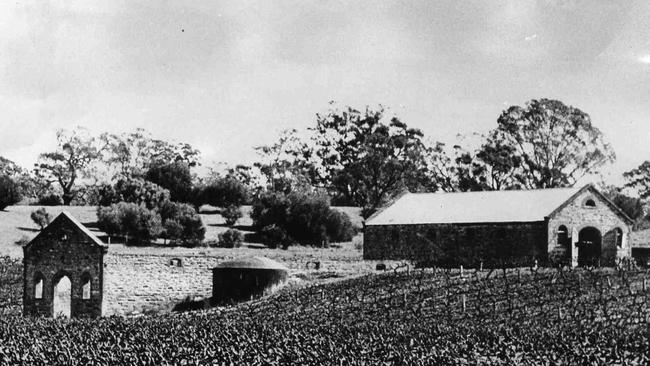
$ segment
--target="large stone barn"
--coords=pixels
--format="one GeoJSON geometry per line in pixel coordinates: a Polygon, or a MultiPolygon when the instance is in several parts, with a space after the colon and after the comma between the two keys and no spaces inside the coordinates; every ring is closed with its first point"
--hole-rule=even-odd
{"type": "Polygon", "coordinates": [[[102,316],[102,307],[104,284],[104,265],[103,260],[108,247],[70,214],[64,212],[58,216],[28,244],[24,247],[23,306],[25,315],[39,316],[90,317],[102,316]]]}
{"type": "Polygon", "coordinates": [[[488,266],[512,263],[533,263],[536,259],[540,264],[562,262],[571,266],[594,265],[613,265],[617,259],[631,257],[628,236],[632,220],[592,185],[578,188],[448,193],[408,193],[400,197],[387,207],[366,220],[364,228],[363,258],[370,260],[414,260],[442,266],[479,266],[481,262],[488,266]]]}

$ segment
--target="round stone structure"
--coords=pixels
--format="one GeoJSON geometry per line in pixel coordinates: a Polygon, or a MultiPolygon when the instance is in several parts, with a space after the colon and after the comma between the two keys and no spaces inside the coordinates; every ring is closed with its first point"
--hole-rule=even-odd
{"type": "Polygon", "coordinates": [[[288,268],[280,263],[265,257],[254,256],[237,259],[220,263],[213,269],[213,289],[212,304],[219,304],[239,302],[253,299],[273,292],[288,280],[288,268]]]}

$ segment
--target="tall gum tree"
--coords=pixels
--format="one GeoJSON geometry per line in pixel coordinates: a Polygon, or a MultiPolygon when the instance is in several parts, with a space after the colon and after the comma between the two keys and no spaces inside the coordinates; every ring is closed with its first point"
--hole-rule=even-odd
{"type": "Polygon", "coordinates": [[[525,188],[529,189],[562,187],[571,186],[587,175],[598,174],[603,166],[615,160],[615,155],[610,145],[606,143],[600,130],[593,125],[590,116],[579,109],[557,100],[540,99],[527,102],[525,106],[511,106],[500,115],[497,120],[498,126],[488,134],[486,141],[476,154],[478,161],[490,167],[498,183],[497,189],[525,188]]]}
{"type": "Polygon", "coordinates": [[[88,134],[88,131],[82,128],[78,128],[72,131],[66,130],[58,130],[56,135],[57,139],[57,149],[53,152],[42,153],[39,157],[39,161],[35,165],[34,171],[35,175],[51,183],[58,183],[63,193],[62,197],[64,205],[68,205],[77,197],[79,181],[84,178],[91,176],[93,165],[100,159],[102,150],[106,147],[100,141],[88,134]]]}

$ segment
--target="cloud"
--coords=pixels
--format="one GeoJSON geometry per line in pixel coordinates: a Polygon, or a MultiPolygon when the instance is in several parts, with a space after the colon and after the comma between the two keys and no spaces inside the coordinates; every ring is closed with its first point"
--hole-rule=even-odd
{"type": "Polygon", "coordinates": [[[650,64],[650,54],[642,56],[638,59],[638,60],[643,63],[645,63],[650,64]]]}

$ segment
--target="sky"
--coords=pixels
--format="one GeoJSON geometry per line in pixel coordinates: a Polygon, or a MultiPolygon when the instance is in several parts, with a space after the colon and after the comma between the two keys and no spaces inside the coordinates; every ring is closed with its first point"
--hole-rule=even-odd
{"type": "Polygon", "coordinates": [[[650,158],[650,43],[650,1],[545,0],[389,1],[245,1],[85,0],[37,1],[0,1],[0,155],[30,168],[40,153],[55,148],[55,130],[83,126],[94,132],[126,132],[142,126],[158,138],[190,143],[202,151],[204,166],[214,162],[249,163],[257,157],[251,147],[274,142],[282,129],[313,127],[316,113],[327,111],[329,101],[360,108],[382,104],[410,126],[420,128],[429,138],[453,144],[458,133],[484,132],[495,127],[499,113],[511,105],[522,105],[530,99],[553,98],[586,111],[617,153],[617,162],[606,170],[610,181],[619,181],[621,173],[650,158]]]}

